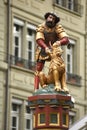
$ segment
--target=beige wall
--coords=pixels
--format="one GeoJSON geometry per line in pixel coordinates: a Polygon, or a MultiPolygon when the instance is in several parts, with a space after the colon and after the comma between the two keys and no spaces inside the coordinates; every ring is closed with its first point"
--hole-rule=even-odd
{"type": "MultiPolygon", "coordinates": [[[[56,13],[60,16],[61,20],[60,22],[62,23],[68,34],[71,38],[75,38],[78,42],[77,43],[77,48],[76,62],[78,63],[78,67],[76,69],[77,74],[81,76],[82,78],[82,83],[81,87],[80,87],[73,85],[67,84],[70,91],[70,93],[75,99],[75,106],[74,111],[78,112],[77,113],[76,120],[77,120],[84,116],[87,112],[87,87],[85,84],[85,82],[87,86],[87,82],[86,83],[85,79],[87,76],[85,77],[85,71],[86,73],[87,67],[87,57],[86,60],[86,65],[85,64],[85,52],[87,48],[86,46],[87,44],[87,37],[86,40],[86,44],[85,41],[85,33],[87,36],[86,32],[85,23],[85,15],[87,8],[85,11],[85,4],[86,0],[82,0],[81,3],[83,6],[83,12],[82,16],[77,15],[61,8],[55,7],[52,6],[53,1],[51,0],[50,1],[50,3],[49,0],[11,0],[11,21],[10,26],[11,24],[10,35],[10,48],[11,46],[10,55],[12,52],[12,36],[13,18],[16,17],[26,21],[35,24],[33,25],[38,25],[38,24],[43,22],[44,20],[44,15],[47,11],[51,11],[55,10],[56,13]],[[85,65],[86,67],[86,70],[85,69],[85,65]],[[86,88],[86,92],[85,90],[86,88]]],[[[6,1],[8,0],[0,0],[0,129],[4,130],[3,129],[4,115],[5,107],[4,109],[5,103],[5,93],[6,75],[7,65],[5,61],[6,55],[7,54],[6,51],[7,44],[6,37],[7,36],[6,29],[7,24],[6,19],[6,14],[7,16],[6,9],[6,1]]],[[[28,70],[18,68],[14,66],[11,66],[10,75],[9,85],[10,89],[9,100],[9,115],[10,117],[11,104],[11,100],[13,97],[17,98],[22,99],[25,101],[26,101],[28,96],[32,95],[33,89],[34,77],[34,73],[28,70]]],[[[10,119],[9,121],[9,128],[10,126],[10,119]]],[[[87,13],[86,16],[87,18],[87,13]]]]}
{"type": "Polygon", "coordinates": [[[4,61],[5,61],[6,54],[5,45],[4,38],[5,40],[5,27],[4,29],[5,23],[5,17],[4,19],[5,15],[4,8],[5,10],[3,0],[0,0],[0,129],[3,129],[4,123],[4,115],[5,111],[4,106],[5,108],[5,87],[6,81],[5,83],[6,79],[6,75],[7,65],[4,61]]]}
{"type": "MultiPolygon", "coordinates": [[[[87,8],[86,8],[85,13],[86,18],[84,19],[86,19],[85,24],[85,28],[86,32],[85,37],[86,42],[85,47],[86,52],[85,57],[86,62],[85,67],[85,76],[86,82],[85,80],[86,86],[86,90],[85,91],[86,95],[85,96],[87,101],[87,8]]],[[[86,2],[86,7],[87,7],[87,0],[86,2]]],[[[86,113],[87,111],[87,106],[86,108],[86,113]]]]}

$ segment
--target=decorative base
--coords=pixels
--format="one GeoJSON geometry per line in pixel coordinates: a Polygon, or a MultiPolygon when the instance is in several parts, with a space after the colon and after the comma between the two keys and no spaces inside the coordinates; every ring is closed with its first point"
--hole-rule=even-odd
{"type": "Polygon", "coordinates": [[[34,92],[33,95],[37,95],[46,94],[57,94],[62,95],[60,94],[65,95],[67,96],[69,93],[64,91],[65,90],[59,91],[55,91],[54,88],[54,84],[48,84],[48,86],[44,88],[39,89],[34,92]]]}
{"type": "Polygon", "coordinates": [[[32,111],[33,109],[33,115],[34,129],[37,130],[54,130],[52,129],[59,130],[68,130],[69,124],[69,109],[73,107],[74,105],[74,104],[71,100],[71,96],[67,93],[63,91],[57,92],[54,90],[54,86],[52,84],[47,87],[48,88],[37,90],[37,92],[35,92],[34,91],[33,96],[32,96],[28,98],[29,103],[29,107],[30,107],[32,111]]]}

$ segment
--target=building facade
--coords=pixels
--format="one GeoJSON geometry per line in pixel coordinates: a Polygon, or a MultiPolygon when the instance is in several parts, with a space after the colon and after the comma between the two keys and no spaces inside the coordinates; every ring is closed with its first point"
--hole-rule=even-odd
{"type": "MultiPolygon", "coordinates": [[[[64,55],[63,55],[66,66],[67,78],[67,85],[70,91],[70,94],[74,97],[75,101],[75,106],[70,112],[70,126],[76,121],[84,117],[87,113],[87,50],[87,12],[87,4],[86,0],[49,0],[35,0],[0,0],[0,130],[32,130],[32,123],[33,125],[32,117],[32,113],[29,109],[28,104],[28,96],[32,95],[34,88],[33,86],[34,82],[35,60],[35,50],[36,46],[35,37],[35,32],[37,25],[44,21],[44,13],[52,11],[58,14],[61,19],[61,23],[64,27],[68,34],[70,39],[71,48],[63,47],[64,51],[64,55]]],[[[46,71],[48,67],[48,64],[46,64],[44,71],[46,71]]]]}

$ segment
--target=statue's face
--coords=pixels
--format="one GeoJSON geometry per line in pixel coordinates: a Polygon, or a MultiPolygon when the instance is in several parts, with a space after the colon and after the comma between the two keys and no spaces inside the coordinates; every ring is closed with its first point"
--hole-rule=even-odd
{"type": "Polygon", "coordinates": [[[53,15],[49,15],[46,20],[46,24],[49,28],[53,28],[55,25],[55,17],[53,15]]]}

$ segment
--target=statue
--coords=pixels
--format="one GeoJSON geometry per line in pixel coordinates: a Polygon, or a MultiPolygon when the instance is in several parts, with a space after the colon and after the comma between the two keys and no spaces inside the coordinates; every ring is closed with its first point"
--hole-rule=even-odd
{"type": "Polygon", "coordinates": [[[32,109],[34,120],[33,118],[34,124],[34,129],[51,129],[68,129],[69,125],[69,109],[73,107],[74,106],[74,102],[73,102],[68,89],[66,85],[66,73],[64,61],[62,57],[62,55],[63,51],[61,46],[65,45],[69,45],[69,39],[65,31],[62,26],[62,25],[59,24],[60,19],[55,13],[51,13],[49,12],[44,15],[46,21],[40,25],[38,27],[36,30],[36,41],[37,45],[36,52],[36,66],[34,88],[35,92],[34,90],[33,96],[31,96],[27,99],[29,99],[29,108],[32,109]],[[43,68],[46,61],[48,61],[49,62],[48,73],[43,72],[43,68]],[[39,82],[42,88],[39,89],[39,82]],[[61,123],[62,121],[62,125],[61,123]]]}
{"type": "Polygon", "coordinates": [[[51,52],[49,52],[49,55],[48,53],[50,59],[51,59],[49,67],[48,75],[46,76],[43,72],[42,70],[39,74],[40,83],[42,87],[43,88],[47,87],[47,85],[52,83],[53,85],[54,83],[55,88],[53,88],[57,91],[61,91],[62,90],[67,92],[69,91],[66,86],[66,77],[65,66],[63,58],[61,57],[63,52],[63,51],[60,46],[58,46],[55,42],[52,47],[51,45],[52,50],[51,48],[51,52]]]}
{"type": "Polygon", "coordinates": [[[46,21],[38,26],[36,30],[36,40],[37,44],[36,57],[37,64],[36,65],[35,79],[34,84],[34,88],[35,90],[39,89],[39,82],[41,83],[42,87],[46,84],[50,82],[55,83],[55,90],[60,91],[61,89],[61,88],[65,90],[68,91],[68,90],[65,86],[65,67],[63,59],[61,57],[62,51],[60,48],[60,46],[67,45],[68,45],[69,41],[68,35],[66,33],[64,29],[60,23],[59,25],[60,18],[54,13],[49,12],[44,15],[46,21]],[[49,61],[50,63],[49,73],[47,77],[43,73],[42,71],[45,63],[45,61],[49,61]],[[61,87],[59,85],[59,81],[57,81],[61,79],[61,87]],[[53,82],[53,79],[51,82],[51,79],[54,75],[55,78],[53,82]],[[44,78],[47,79],[47,82],[44,82],[46,81],[42,79],[44,78]],[[56,51],[57,49],[58,54],[56,54],[56,53],[56,51]],[[54,52],[51,52],[51,48],[52,50],[54,52]],[[60,49],[61,51],[59,52],[58,52],[60,49]],[[57,65],[60,64],[60,66],[57,65]],[[49,76],[50,78],[48,78],[49,76]],[[57,62],[59,63],[56,63],[57,62]]]}

